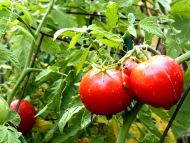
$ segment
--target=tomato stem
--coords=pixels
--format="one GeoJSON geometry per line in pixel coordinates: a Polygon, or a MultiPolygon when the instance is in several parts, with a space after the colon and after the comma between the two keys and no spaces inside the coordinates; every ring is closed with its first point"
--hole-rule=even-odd
{"type": "Polygon", "coordinates": [[[156,50],[150,46],[146,47],[142,47],[143,50],[146,50],[150,52],[155,55],[160,55],[160,52],[156,50]]]}
{"type": "Polygon", "coordinates": [[[169,130],[169,129],[171,126],[174,120],[177,115],[177,114],[179,111],[182,105],[190,90],[190,83],[187,88],[185,90],[182,95],[182,98],[181,99],[177,105],[177,106],[174,112],[173,113],[173,114],[167,126],[164,131],[164,132],[161,137],[159,143],[163,143],[166,136],[169,130]]]}
{"type": "Polygon", "coordinates": [[[175,59],[179,64],[185,62],[183,61],[188,61],[186,60],[190,59],[190,51],[187,52],[180,56],[175,59]]]}
{"type": "Polygon", "coordinates": [[[119,135],[117,139],[116,143],[125,143],[126,137],[128,133],[129,129],[131,125],[135,119],[143,104],[142,104],[138,102],[139,103],[136,103],[135,107],[130,111],[125,114],[122,128],[120,130],[119,135]]]}

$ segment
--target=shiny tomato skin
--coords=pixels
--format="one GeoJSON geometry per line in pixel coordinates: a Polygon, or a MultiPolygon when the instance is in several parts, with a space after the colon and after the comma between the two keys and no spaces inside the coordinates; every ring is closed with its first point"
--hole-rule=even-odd
{"type": "Polygon", "coordinates": [[[127,78],[129,82],[129,77],[125,77],[125,79],[123,79],[121,71],[120,71],[113,69],[109,69],[105,71],[107,72],[100,72],[99,69],[94,68],[84,75],[80,83],[80,88],[79,86],[80,97],[83,103],[88,110],[93,113],[100,115],[105,115],[109,116],[117,113],[127,108],[127,106],[131,103],[132,99],[131,91],[127,89],[123,86],[124,80],[127,81],[127,78]]]}
{"type": "Polygon", "coordinates": [[[125,60],[123,64],[123,70],[126,75],[130,76],[131,72],[138,64],[136,61],[130,58],[129,58],[125,60]]]}
{"type": "MultiPolygon", "coordinates": [[[[18,127],[18,131],[23,132],[21,133],[26,133],[30,131],[35,123],[35,117],[36,113],[35,109],[31,103],[30,103],[26,100],[21,100],[19,108],[18,113],[21,119],[21,121],[18,127]]],[[[17,99],[13,101],[10,106],[11,109],[15,110],[18,102],[19,100],[17,99]]]]}
{"type": "Polygon", "coordinates": [[[179,101],[181,94],[183,90],[184,80],[183,72],[181,68],[175,60],[167,56],[162,55],[158,55],[150,58],[149,60],[139,64],[132,71],[130,77],[130,81],[131,87],[140,102],[145,103],[151,105],[155,107],[162,107],[166,109],[168,109],[179,101]]]}
{"type": "Polygon", "coordinates": [[[0,124],[3,124],[6,120],[8,116],[9,111],[9,107],[8,103],[4,100],[5,99],[0,96],[0,124]]]}

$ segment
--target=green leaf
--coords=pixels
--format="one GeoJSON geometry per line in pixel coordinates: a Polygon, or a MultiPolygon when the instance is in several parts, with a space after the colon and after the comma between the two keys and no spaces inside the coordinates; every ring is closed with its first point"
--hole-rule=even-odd
{"type": "Polygon", "coordinates": [[[54,102],[50,102],[50,103],[43,107],[35,116],[36,117],[37,117],[42,114],[47,110],[48,110],[49,105],[54,102]]]}
{"type": "Polygon", "coordinates": [[[77,71],[76,74],[78,74],[81,70],[87,58],[89,52],[89,48],[86,48],[83,53],[80,59],[80,61],[78,65],[76,67],[77,71]]]}
{"type": "Polygon", "coordinates": [[[55,71],[51,69],[45,69],[41,71],[36,77],[35,81],[39,83],[42,83],[48,80],[52,80],[50,79],[54,80],[58,78],[59,76],[60,78],[60,74],[59,74],[55,71]]]}
{"type": "MultiPolygon", "coordinates": [[[[0,24],[1,22],[0,27],[0,38],[2,38],[2,37],[5,33],[8,27],[8,26],[13,19],[11,12],[8,11],[4,9],[3,10],[1,6],[0,8],[1,9],[0,12],[0,24]]],[[[2,6],[4,6],[3,4],[2,6]]]]}
{"type": "Polygon", "coordinates": [[[68,109],[67,110],[63,115],[60,120],[58,125],[61,132],[63,132],[63,130],[67,122],[77,113],[85,107],[82,105],[78,105],[80,106],[76,106],[68,109]]]}
{"type": "Polygon", "coordinates": [[[92,115],[90,111],[89,113],[89,111],[85,109],[83,113],[83,115],[81,121],[81,127],[82,129],[89,125],[91,122],[91,117],[92,115]]]}
{"type": "Polygon", "coordinates": [[[190,18],[190,14],[189,16],[190,11],[189,4],[190,6],[190,1],[188,0],[179,0],[175,1],[172,5],[171,10],[171,14],[177,16],[183,17],[190,18]]]}
{"type": "Polygon", "coordinates": [[[41,71],[37,76],[35,80],[37,82],[42,82],[46,80],[47,80],[47,79],[50,75],[52,72],[52,70],[46,69],[45,69],[41,71]]]}
{"type": "Polygon", "coordinates": [[[32,39],[31,39],[24,35],[15,35],[10,39],[9,44],[11,48],[11,51],[15,59],[17,59],[18,63],[19,61],[20,67],[21,68],[23,68],[25,64],[28,54],[29,49],[31,44],[32,39]]]}
{"type": "Polygon", "coordinates": [[[22,142],[18,139],[20,138],[22,134],[19,132],[14,128],[10,126],[6,127],[8,126],[4,126],[0,125],[0,143],[12,143],[14,140],[14,143],[20,143],[22,142]]]}
{"type": "Polygon", "coordinates": [[[161,134],[158,130],[155,124],[154,123],[153,119],[149,117],[151,117],[151,112],[149,106],[145,105],[144,105],[138,114],[139,118],[139,119],[141,122],[142,123],[149,129],[151,133],[152,133],[158,137],[162,136],[161,135],[161,134]]]}
{"type": "Polygon", "coordinates": [[[28,30],[21,26],[17,25],[16,27],[21,31],[27,36],[33,40],[35,41],[35,39],[34,35],[31,34],[28,30]]]}
{"type": "Polygon", "coordinates": [[[164,7],[166,11],[170,11],[170,5],[168,1],[166,0],[158,0],[159,3],[164,7]]]}
{"type": "Polygon", "coordinates": [[[62,37],[67,36],[71,36],[77,33],[85,33],[87,31],[87,27],[85,26],[81,28],[67,28],[59,29],[59,30],[55,32],[53,40],[54,38],[54,41],[57,37],[62,36],[62,37]]]}
{"type": "Polygon", "coordinates": [[[58,127],[57,123],[55,123],[53,128],[48,131],[45,136],[43,140],[44,143],[45,141],[45,143],[49,141],[51,139],[58,128],[58,127]]]}
{"type": "Polygon", "coordinates": [[[150,17],[147,17],[141,20],[139,23],[140,28],[141,28],[147,32],[153,34],[154,34],[162,38],[164,38],[164,34],[159,26],[158,27],[157,21],[157,17],[152,17],[154,16],[150,17]]]}
{"type": "Polygon", "coordinates": [[[7,120],[9,122],[10,122],[16,127],[19,125],[21,120],[19,115],[18,114],[15,110],[10,110],[9,113],[7,120]]]}
{"type": "Polygon", "coordinates": [[[27,7],[25,7],[19,3],[16,3],[17,8],[24,13],[24,15],[23,19],[25,19],[26,20],[28,24],[33,24],[33,19],[29,12],[26,8],[27,7]]]}
{"type": "Polygon", "coordinates": [[[56,81],[55,81],[51,87],[50,88],[50,92],[49,90],[50,94],[48,95],[49,99],[47,105],[39,111],[36,115],[36,117],[42,114],[47,111],[59,112],[61,103],[61,97],[63,90],[64,92],[65,86],[65,81],[64,79],[60,79],[56,81]]]}
{"type": "Polygon", "coordinates": [[[111,47],[118,48],[122,48],[123,42],[123,40],[119,34],[113,34],[110,32],[108,32],[104,30],[100,27],[97,27],[97,26],[93,24],[94,25],[89,26],[88,29],[93,31],[90,31],[92,32],[90,33],[96,37],[96,40],[102,43],[111,47]]]}
{"type": "Polygon", "coordinates": [[[3,63],[9,61],[17,68],[21,68],[19,67],[21,66],[18,60],[15,56],[14,53],[13,53],[5,47],[5,45],[0,44],[0,63],[3,63]]]}
{"type": "Polygon", "coordinates": [[[43,51],[46,53],[54,55],[55,54],[61,53],[61,49],[58,43],[56,42],[58,41],[53,41],[53,39],[49,37],[44,37],[42,42],[41,49],[43,51]]]}
{"type": "Polygon", "coordinates": [[[69,49],[70,49],[74,48],[80,37],[81,37],[82,33],[79,33],[73,36],[71,42],[70,40],[69,49]]]}
{"type": "Polygon", "coordinates": [[[133,0],[111,0],[119,4],[119,7],[128,7],[132,5],[133,4],[133,0]]]}
{"type": "Polygon", "coordinates": [[[133,13],[129,13],[128,16],[128,22],[130,25],[134,23],[135,21],[135,17],[133,13]]]}
{"type": "Polygon", "coordinates": [[[91,143],[104,143],[105,142],[104,139],[105,141],[105,136],[100,135],[96,136],[96,138],[94,140],[93,139],[91,143]]]}
{"type": "Polygon", "coordinates": [[[110,1],[110,3],[109,1],[106,7],[106,16],[107,24],[109,27],[110,28],[115,28],[117,25],[118,19],[119,21],[118,8],[118,4],[114,2],[110,1]]]}
{"type": "Polygon", "coordinates": [[[67,124],[69,125],[65,126],[63,133],[61,133],[57,136],[53,138],[55,139],[52,139],[52,143],[71,143],[75,142],[75,140],[79,137],[80,133],[79,135],[80,132],[78,131],[81,131],[81,126],[80,122],[81,122],[84,110],[85,109],[81,110],[72,117],[67,124]]]}
{"type": "Polygon", "coordinates": [[[9,0],[2,0],[4,1],[1,0],[0,3],[0,9],[1,11],[4,7],[8,7],[10,4],[9,0]]]}
{"type": "Polygon", "coordinates": [[[75,16],[70,14],[66,14],[65,11],[64,7],[61,5],[62,6],[57,6],[52,9],[51,12],[48,17],[50,18],[48,19],[47,20],[49,25],[52,25],[50,26],[55,27],[55,29],[65,28],[78,27],[78,24],[75,16]]]}
{"type": "Polygon", "coordinates": [[[129,33],[135,37],[137,37],[137,33],[135,27],[133,25],[129,25],[127,30],[128,30],[129,33]]]}

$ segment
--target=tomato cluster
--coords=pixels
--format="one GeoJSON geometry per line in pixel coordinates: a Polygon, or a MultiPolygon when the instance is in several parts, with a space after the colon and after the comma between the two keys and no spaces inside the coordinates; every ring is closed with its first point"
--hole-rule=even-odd
{"type": "Polygon", "coordinates": [[[158,55],[152,57],[146,61],[139,63],[129,58],[125,61],[124,61],[120,70],[112,69],[108,69],[102,72],[101,69],[95,68],[92,69],[84,75],[80,83],[79,91],[81,100],[85,106],[90,112],[101,115],[107,115],[107,116],[115,114],[124,110],[128,107],[133,99],[135,99],[142,103],[148,104],[157,107],[162,107],[168,109],[179,101],[181,94],[183,90],[183,85],[184,81],[183,72],[177,62],[173,59],[167,56],[163,55],[158,55]]]}

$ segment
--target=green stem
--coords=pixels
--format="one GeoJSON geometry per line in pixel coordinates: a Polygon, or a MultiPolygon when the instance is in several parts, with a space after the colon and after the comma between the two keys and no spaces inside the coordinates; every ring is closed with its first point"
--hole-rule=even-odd
{"type": "Polygon", "coordinates": [[[128,133],[129,129],[131,125],[135,119],[143,104],[139,103],[137,103],[133,109],[125,115],[123,125],[121,129],[120,130],[119,135],[117,139],[116,143],[125,143],[126,137],[128,133]]]}
{"type": "MultiPolygon", "coordinates": [[[[51,0],[51,1],[47,10],[44,16],[37,29],[35,33],[35,35],[36,41],[40,33],[40,31],[45,21],[45,20],[50,12],[53,6],[54,2],[54,0],[51,0]]],[[[30,65],[31,60],[34,49],[35,43],[35,41],[33,41],[30,48],[28,56],[26,61],[25,68],[25,69],[29,67],[30,65]]]]}
{"type": "MultiPolygon", "coordinates": [[[[42,72],[43,70],[44,69],[34,68],[27,68],[28,73],[31,72],[42,72]]],[[[66,76],[68,75],[58,71],[53,71],[53,70],[50,72],[57,74],[58,74],[65,77],[66,76]]]]}
{"type": "Polygon", "coordinates": [[[14,96],[15,95],[18,88],[21,83],[24,79],[28,72],[26,72],[28,71],[24,69],[21,74],[19,78],[13,88],[9,96],[8,97],[7,101],[10,106],[10,104],[14,96]]]}
{"type": "Polygon", "coordinates": [[[90,41],[92,45],[100,56],[101,58],[102,56],[99,51],[98,48],[91,37],[88,32],[86,34],[90,41]]]}
{"type": "Polygon", "coordinates": [[[180,56],[175,59],[179,64],[183,62],[188,60],[189,58],[190,60],[190,51],[187,52],[180,56]]]}
{"type": "Polygon", "coordinates": [[[12,91],[8,85],[6,84],[0,84],[0,86],[1,86],[9,93],[12,91]]]}
{"type": "MultiPolygon", "coordinates": [[[[30,64],[32,60],[31,61],[33,52],[34,51],[35,41],[32,41],[31,48],[30,46],[29,54],[28,54],[24,69],[23,70],[20,77],[19,78],[16,83],[15,86],[14,86],[12,91],[8,97],[8,99],[7,99],[9,106],[14,96],[15,95],[18,88],[24,79],[28,72],[27,68],[30,67],[30,64]]],[[[52,9],[54,2],[54,0],[51,0],[51,1],[47,10],[42,20],[37,29],[35,33],[35,35],[36,41],[39,36],[40,32],[40,31],[45,21],[45,20],[50,12],[51,8],[52,9]]]]}
{"type": "Polygon", "coordinates": [[[150,52],[155,55],[160,55],[160,52],[159,52],[150,46],[146,47],[142,47],[143,50],[146,50],[150,52]]]}

